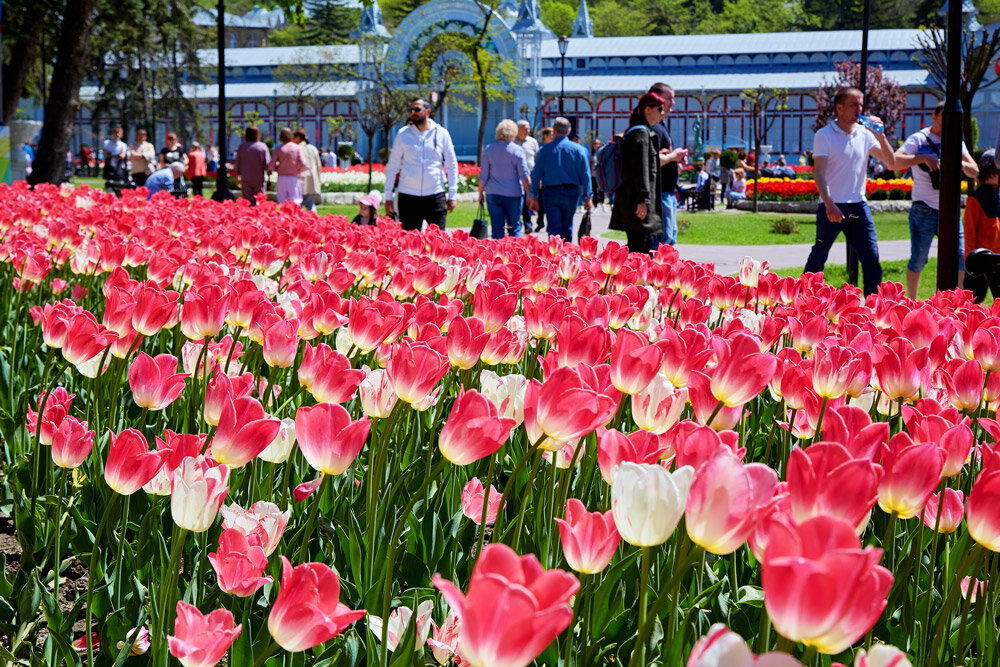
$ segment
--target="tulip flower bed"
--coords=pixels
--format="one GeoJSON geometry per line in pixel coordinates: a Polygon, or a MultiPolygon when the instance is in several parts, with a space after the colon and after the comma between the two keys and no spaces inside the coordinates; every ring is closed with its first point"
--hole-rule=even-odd
{"type": "MultiPolygon", "coordinates": [[[[811,201],[818,199],[818,191],[814,180],[808,179],[766,178],[759,178],[759,199],[767,201],[811,201]]],[[[901,190],[908,197],[912,187],[912,179],[868,179],[866,186],[867,194],[870,198],[873,192],[880,190],[890,191],[896,189],[901,190]]],[[[747,179],[747,197],[752,196],[754,185],[753,180],[747,179]]]]}
{"type": "MultiPolygon", "coordinates": [[[[367,192],[368,180],[368,164],[363,165],[353,165],[346,169],[324,167],[320,175],[322,192],[367,192]]],[[[458,163],[458,188],[461,193],[474,192],[478,186],[479,166],[465,163],[458,163]]],[[[376,162],[372,167],[372,185],[378,189],[384,189],[385,181],[385,165],[376,162]]]]}
{"type": "Polygon", "coordinates": [[[815,275],[780,278],[748,259],[738,277],[721,276],[663,246],[650,257],[586,237],[580,246],[531,238],[476,241],[463,232],[405,232],[389,219],[369,228],[275,204],[124,196],[22,183],[0,187],[0,297],[7,306],[0,359],[0,422],[4,445],[2,510],[11,518],[17,546],[0,569],[0,663],[29,665],[337,665],[591,666],[996,665],[1000,564],[1000,422],[1000,317],[957,291],[915,303],[889,282],[866,299],[854,288],[833,289],[815,275]]]}

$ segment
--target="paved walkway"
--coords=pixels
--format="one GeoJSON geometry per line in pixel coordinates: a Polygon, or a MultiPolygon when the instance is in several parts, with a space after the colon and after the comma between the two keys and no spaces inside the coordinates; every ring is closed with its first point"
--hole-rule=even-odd
{"type": "MultiPolygon", "coordinates": [[[[812,244],[780,245],[686,245],[679,242],[676,247],[683,258],[702,263],[711,263],[715,265],[716,272],[722,274],[733,274],[739,272],[739,262],[746,255],[758,260],[766,260],[772,269],[804,267],[812,244]]],[[[896,240],[894,241],[883,241],[879,243],[880,258],[884,261],[891,261],[910,258],[910,240],[896,240]]],[[[592,235],[599,239],[607,231],[610,220],[610,207],[605,212],[598,206],[592,214],[592,235]]],[[[835,264],[846,264],[846,244],[841,237],[831,250],[828,263],[835,264]]],[[[574,223],[574,237],[582,215],[577,212],[574,223]]],[[[937,242],[935,237],[931,247],[931,256],[936,256],[937,242]]]]}

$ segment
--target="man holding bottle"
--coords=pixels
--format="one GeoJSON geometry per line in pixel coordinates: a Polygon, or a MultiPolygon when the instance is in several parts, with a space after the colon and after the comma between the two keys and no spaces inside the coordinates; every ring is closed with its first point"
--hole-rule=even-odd
{"type": "Polygon", "coordinates": [[[875,294],[882,279],[875,226],[866,198],[867,167],[869,155],[873,155],[891,169],[895,168],[894,152],[885,137],[881,120],[873,116],[862,116],[864,96],[857,88],[840,88],[834,98],[835,117],[815,134],[813,154],[815,180],[821,202],[817,209],[816,240],[805,266],[805,273],[823,271],[831,247],[841,231],[858,254],[862,266],[864,294],[875,294]],[[863,117],[866,125],[860,124],[863,117]]]}
{"type": "MultiPolygon", "coordinates": [[[[911,255],[907,267],[906,279],[907,297],[917,298],[920,276],[928,260],[931,242],[938,231],[940,172],[940,154],[943,110],[946,102],[941,101],[933,112],[931,125],[909,136],[894,156],[897,170],[911,169],[913,182],[912,203],[909,214],[909,223],[911,238],[911,255]]],[[[978,167],[963,141],[962,150],[962,172],[971,179],[979,175],[978,167]]],[[[959,263],[960,277],[964,270],[963,236],[959,228],[959,263]]]]}

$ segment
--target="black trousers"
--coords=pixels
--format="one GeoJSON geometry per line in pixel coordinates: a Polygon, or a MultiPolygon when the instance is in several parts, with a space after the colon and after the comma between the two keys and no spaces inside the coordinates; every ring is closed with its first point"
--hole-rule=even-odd
{"type": "Polygon", "coordinates": [[[443,229],[445,228],[447,212],[447,201],[445,193],[441,192],[433,195],[423,196],[415,196],[397,192],[395,204],[403,230],[420,230],[423,221],[426,220],[430,224],[434,224],[443,229]]]}
{"type": "Polygon", "coordinates": [[[204,182],[205,177],[201,176],[195,176],[190,179],[192,184],[192,195],[202,196],[203,192],[204,182]]]}
{"type": "Polygon", "coordinates": [[[131,174],[132,181],[135,183],[136,187],[140,187],[144,185],[149,175],[145,172],[138,172],[131,174]]]}
{"type": "Polygon", "coordinates": [[[975,275],[966,273],[964,277],[964,288],[973,292],[975,303],[979,303],[983,302],[989,288],[995,300],[1000,294],[1000,272],[993,271],[983,275],[975,275]]]}

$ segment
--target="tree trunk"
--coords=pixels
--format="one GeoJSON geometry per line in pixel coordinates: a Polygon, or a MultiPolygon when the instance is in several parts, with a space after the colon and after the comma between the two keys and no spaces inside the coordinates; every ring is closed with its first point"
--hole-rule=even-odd
{"type": "Polygon", "coordinates": [[[760,151],[761,144],[759,131],[756,129],[757,125],[757,120],[755,117],[754,121],[755,125],[754,136],[754,170],[753,174],[754,184],[754,190],[752,204],[753,213],[759,213],[758,200],[759,179],[760,151]]]}
{"type": "Polygon", "coordinates": [[[32,22],[30,32],[15,40],[10,42],[11,52],[10,63],[3,65],[3,98],[2,121],[9,124],[16,112],[18,103],[23,93],[28,76],[38,55],[39,38],[42,30],[42,20],[32,22]]]}
{"type": "Polygon", "coordinates": [[[65,156],[70,144],[74,120],[79,108],[79,90],[87,68],[89,40],[94,20],[94,10],[98,0],[77,0],[66,4],[66,10],[63,18],[56,62],[52,75],[49,98],[45,108],[44,121],[38,150],[28,182],[35,184],[44,182],[57,183],[62,182],[65,168],[65,156]]]}
{"type": "MultiPolygon", "coordinates": [[[[962,115],[962,133],[965,144],[970,152],[973,150],[972,133],[972,116],[971,112],[973,94],[968,96],[970,99],[961,99],[963,112],[962,115]]],[[[966,96],[962,95],[963,98],[966,96]]]]}
{"type": "Polygon", "coordinates": [[[481,83],[480,98],[481,113],[477,141],[477,164],[481,164],[483,148],[485,138],[486,126],[488,119],[488,100],[485,83],[481,83]]]}

